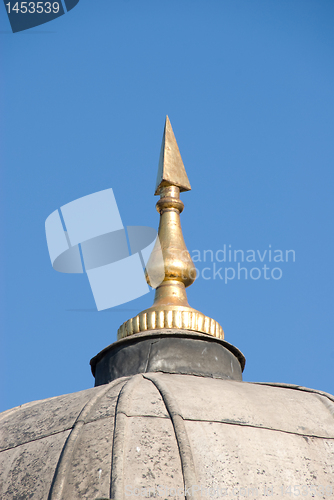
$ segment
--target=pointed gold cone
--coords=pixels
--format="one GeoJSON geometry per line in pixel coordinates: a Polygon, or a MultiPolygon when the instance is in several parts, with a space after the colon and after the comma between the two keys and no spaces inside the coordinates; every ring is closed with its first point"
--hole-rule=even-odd
{"type": "Polygon", "coordinates": [[[166,119],[161,148],[156,186],[155,195],[159,195],[160,188],[171,185],[179,187],[181,192],[191,190],[191,188],[183,163],[181,156],[173,131],[169,118],[166,115],[166,119]]]}

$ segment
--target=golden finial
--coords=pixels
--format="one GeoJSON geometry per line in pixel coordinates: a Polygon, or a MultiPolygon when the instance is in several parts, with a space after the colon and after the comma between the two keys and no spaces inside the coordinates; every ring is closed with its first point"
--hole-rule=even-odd
{"type": "MultiPolygon", "coordinates": [[[[156,289],[154,303],[152,307],[143,311],[133,318],[125,322],[118,330],[118,339],[143,331],[167,328],[172,329],[181,329],[205,333],[223,339],[224,335],[222,328],[217,322],[189,306],[185,288],[193,283],[196,277],[196,270],[184,241],[180,221],[180,214],[185,206],[180,199],[180,192],[191,190],[190,185],[168,116],[167,116],[163,135],[155,194],[161,196],[155,207],[160,214],[160,219],[158,235],[164,262],[164,279],[156,289]]],[[[160,249],[154,248],[146,267],[146,278],[149,285],[151,277],[159,274],[159,261],[160,249]]]]}

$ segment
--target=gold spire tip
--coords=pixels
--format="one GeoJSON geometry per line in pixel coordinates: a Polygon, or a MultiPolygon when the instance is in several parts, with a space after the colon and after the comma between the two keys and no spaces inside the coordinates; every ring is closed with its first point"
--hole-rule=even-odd
{"type": "Polygon", "coordinates": [[[171,185],[179,187],[180,191],[189,191],[191,188],[184,166],[181,156],[173,131],[168,115],[166,117],[164,131],[162,141],[160,155],[156,185],[155,195],[158,195],[161,187],[171,185]]]}

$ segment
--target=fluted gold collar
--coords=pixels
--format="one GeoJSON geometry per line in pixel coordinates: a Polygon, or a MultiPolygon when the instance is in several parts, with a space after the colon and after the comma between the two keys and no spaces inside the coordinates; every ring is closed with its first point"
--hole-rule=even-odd
{"type": "MultiPolygon", "coordinates": [[[[185,288],[193,283],[196,277],[196,270],[184,241],[180,221],[180,214],[185,206],[180,199],[180,192],[191,190],[190,185],[169,119],[167,115],[163,135],[155,194],[161,196],[156,205],[160,218],[158,235],[164,262],[164,278],[160,285],[156,288],[154,304],[150,307],[124,323],[118,330],[118,339],[140,332],[165,328],[174,329],[181,329],[205,333],[223,339],[224,335],[222,327],[214,320],[189,306],[185,288]]],[[[158,250],[154,248],[146,267],[146,280],[150,284],[149,276],[154,276],[158,260],[157,256],[158,250]]]]}

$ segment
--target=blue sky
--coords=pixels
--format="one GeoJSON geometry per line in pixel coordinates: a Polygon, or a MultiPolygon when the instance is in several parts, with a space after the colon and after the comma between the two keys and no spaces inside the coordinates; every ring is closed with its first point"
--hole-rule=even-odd
{"type": "Polygon", "coordinates": [[[89,388],[94,384],[88,360],[116,339],[116,331],[123,322],[152,304],[153,293],[108,311],[97,312],[87,276],[56,273],[51,266],[45,239],[44,220],[56,209],[73,200],[104,189],[113,188],[124,225],[144,225],[158,228],[154,191],[165,114],[170,118],[193,191],[182,194],[185,209],[181,216],[185,240],[190,253],[212,250],[215,262],[196,262],[200,273],[207,266],[212,279],[199,278],[188,290],[189,304],[221,323],[227,341],[237,346],[246,356],[245,380],[293,383],[334,393],[333,280],[333,133],[334,129],[333,40],[334,2],[301,0],[195,0],[187,1],[81,0],[72,11],[47,24],[12,35],[4,6],[0,9],[1,65],[1,281],[2,285],[1,340],[1,411],[26,402],[89,388]],[[295,250],[295,262],[247,262],[247,268],[280,267],[282,279],[230,279],[213,278],[212,267],[237,269],[237,262],[218,262],[214,256],[224,248],[266,251],[295,250]]]}

